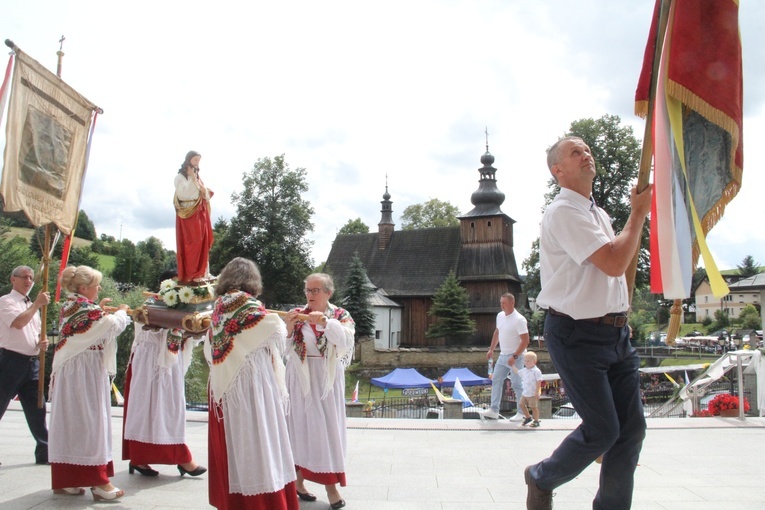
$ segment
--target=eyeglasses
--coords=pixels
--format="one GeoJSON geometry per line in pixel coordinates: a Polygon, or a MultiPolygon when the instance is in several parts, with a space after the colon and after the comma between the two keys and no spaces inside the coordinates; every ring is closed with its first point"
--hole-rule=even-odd
{"type": "Polygon", "coordinates": [[[306,288],[305,287],[304,292],[307,296],[309,294],[314,296],[319,294],[323,289],[321,288],[306,288]]]}

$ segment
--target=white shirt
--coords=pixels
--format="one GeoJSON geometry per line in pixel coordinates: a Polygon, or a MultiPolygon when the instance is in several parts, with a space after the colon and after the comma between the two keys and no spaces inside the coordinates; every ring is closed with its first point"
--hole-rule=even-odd
{"type": "Polygon", "coordinates": [[[518,371],[522,381],[522,396],[527,397],[534,397],[538,395],[537,388],[537,382],[542,380],[542,374],[540,369],[536,366],[530,368],[525,367],[518,371]]]}
{"type": "Polygon", "coordinates": [[[502,311],[497,314],[496,325],[500,347],[500,355],[511,355],[516,352],[521,342],[520,334],[528,333],[527,320],[515,308],[512,313],[507,315],[502,311]]]}
{"type": "Polygon", "coordinates": [[[23,355],[34,356],[39,353],[38,343],[41,330],[41,319],[38,311],[26,326],[20,329],[10,327],[14,320],[31,306],[31,302],[25,303],[26,296],[13,289],[9,294],[0,297],[0,348],[8,349],[23,355]]]}
{"type": "Polygon", "coordinates": [[[542,219],[540,238],[540,261],[541,291],[537,298],[537,304],[542,308],[551,308],[577,319],[600,317],[610,313],[625,312],[629,309],[626,276],[612,277],[607,275],[587,260],[594,252],[615,238],[608,215],[590,200],[571,190],[563,188],[548,207],[542,219]]]}

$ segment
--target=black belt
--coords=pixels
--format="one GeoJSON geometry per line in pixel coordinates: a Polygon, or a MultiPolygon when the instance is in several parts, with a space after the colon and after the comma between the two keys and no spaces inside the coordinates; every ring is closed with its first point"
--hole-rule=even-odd
{"type": "MultiPolygon", "coordinates": [[[[620,328],[626,326],[628,323],[628,318],[625,312],[621,313],[611,313],[601,317],[579,319],[579,320],[593,323],[603,325],[611,326],[620,328]]],[[[548,312],[552,315],[567,318],[573,320],[577,320],[566,314],[557,311],[549,307],[548,312]]]]}
{"type": "Polygon", "coordinates": [[[38,359],[38,355],[31,356],[22,354],[8,349],[2,348],[0,348],[0,353],[5,353],[6,355],[13,356],[20,358],[22,358],[31,362],[38,359]]]}

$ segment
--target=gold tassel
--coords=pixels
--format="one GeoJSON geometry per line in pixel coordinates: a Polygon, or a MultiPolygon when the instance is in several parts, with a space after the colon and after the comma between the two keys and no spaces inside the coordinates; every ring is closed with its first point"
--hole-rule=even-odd
{"type": "Polygon", "coordinates": [[[638,116],[642,118],[646,118],[648,114],[648,110],[649,102],[648,100],[640,100],[635,102],[634,113],[638,116]]]}
{"type": "Polygon", "coordinates": [[[675,340],[679,331],[682,308],[682,303],[680,299],[674,300],[670,315],[670,319],[667,331],[666,346],[675,346],[675,340]]]}

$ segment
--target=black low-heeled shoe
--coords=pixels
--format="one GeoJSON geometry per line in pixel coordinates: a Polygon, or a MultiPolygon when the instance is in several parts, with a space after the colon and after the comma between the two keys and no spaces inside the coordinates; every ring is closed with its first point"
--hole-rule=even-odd
{"type": "Polygon", "coordinates": [[[129,466],[129,474],[133,475],[135,471],[139,472],[142,476],[154,477],[158,476],[159,472],[151,468],[143,468],[136,466],[131,463],[129,466]]]}
{"type": "Polygon", "coordinates": [[[345,507],[346,505],[346,501],[345,503],[344,499],[340,499],[340,500],[334,503],[331,503],[330,506],[333,510],[337,510],[345,507]]]}
{"type": "Polygon", "coordinates": [[[317,496],[309,492],[303,493],[299,491],[296,491],[299,498],[300,499],[307,502],[312,502],[317,500],[317,496]]]}
{"type": "Polygon", "coordinates": [[[185,469],[182,465],[177,465],[180,475],[183,476],[187,474],[195,477],[204,474],[208,469],[200,465],[195,469],[190,471],[185,469]]]}

